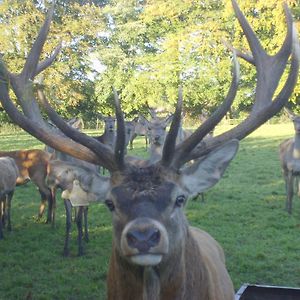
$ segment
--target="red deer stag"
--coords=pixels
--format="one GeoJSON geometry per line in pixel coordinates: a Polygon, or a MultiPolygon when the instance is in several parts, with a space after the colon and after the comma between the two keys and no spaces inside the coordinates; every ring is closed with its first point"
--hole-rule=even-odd
{"type": "Polygon", "coordinates": [[[97,140],[71,128],[59,117],[46,100],[42,91],[38,90],[38,95],[49,117],[67,137],[62,137],[50,132],[41,122],[41,117],[32,86],[32,81],[41,69],[39,58],[46,39],[54,7],[53,5],[35,43],[30,51],[23,70],[18,76],[11,73],[2,65],[0,76],[0,98],[3,107],[14,122],[34,136],[50,146],[75,157],[103,166],[110,171],[110,181],[102,191],[102,197],[112,214],[113,230],[113,242],[107,282],[108,299],[173,299],[234,300],[234,292],[232,283],[226,269],[222,249],[208,233],[188,225],[183,210],[188,198],[211,187],[219,181],[229,163],[237,152],[238,142],[256,129],[281,110],[292,93],[298,77],[299,61],[299,42],[295,32],[291,15],[286,5],[287,34],[283,45],[277,54],[271,56],[266,53],[238,6],[235,0],[232,0],[233,8],[249,44],[253,56],[239,52],[238,55],[254,65],[257,71],[257,84],[253,108],[249,116],[240,124],[234,128],[203,143],[199,143],[220,121],[229,109],[236,94],[238,83],[238,65],[234,55],[233,79],[227,96],[218,109],[185,141],[176,146],[176,138],[181,119],[182,94],[180,90],[177,104],[171,125],[164,144],[161,159],[153,164],[142,166],[128,161],[124,155],[125,129],[123,116],[115,91],[117,126],[116,145],[114,151],[97,140]],[[290,57],[291,61],[287,78],[277,96],[273,96],[290,57]],[[8,91],[10,85],[14,91],[19,102],[23,104],[23,114],[19,111],[11,100],[8,91]],[[24,103],[34,105],[36,115],[33,119],[29,116],[33,110],[28,111],[24,103]],[[199,157],[203,158],[182,169],[185,163],[199,157]]]}
{"type": "Polygon", "coordinates": [[[42,217],[45,210],[46,202],[48,205],[47,223],[51,223],[53,210],[52,211],[53,200],[51,192],[48,186],[46,185],[45,180],[47,173],[47,165],[50,158],[50,154],[38,149],[33,149],[29,150],[5,151],[0,151],[0,157],[8,156],[14,159],[19,170],[19,175],[16,182],[17,185],[21,185],[25,184],[30,180],[36,185],[41,196],[41,202],[38,215],[39,220],[42,217]]]}
{"type": "MultiPolygon", "coordinates": [[[[292,202],[294,194],[294,187],[295,183],[299,185],[298,177],[300,176],[300,116],[295,115],[294,113],[286,109],[290,119],[293,121],[294,125],[295,134],[294,138],[287,139],[282,142],[279,146],[279,155],[281,163],[282,171],[285,182],[286,192],[286,209],[290,215],[292,212],[292,202]]],[[[297,188],[299,194],[299,186],[297,188]]]]}

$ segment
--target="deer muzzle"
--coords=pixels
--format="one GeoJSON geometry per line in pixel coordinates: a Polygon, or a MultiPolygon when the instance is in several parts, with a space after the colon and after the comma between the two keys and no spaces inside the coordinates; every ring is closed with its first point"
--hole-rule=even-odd
{"type": "Polygon", "coordinates": [[[123,255],[129,259],[132,263],[145,266],[156,265],[160,263],[163,257],[163,255],[168,253],[169,247],[169,241],[166,229],[162,224],[155,220],[148,218],[138,218],[128,223],[125,227],[122,233],[121,240],[121,250],[123,255]]]}

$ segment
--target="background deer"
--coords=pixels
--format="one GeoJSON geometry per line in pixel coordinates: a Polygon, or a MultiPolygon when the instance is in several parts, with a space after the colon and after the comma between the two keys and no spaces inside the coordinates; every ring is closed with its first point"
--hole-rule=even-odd
{"type": "Polygon", "coordinates": [[[17,166],[13,158],[9,157],[1,157],[0,160],[0,239],[3,239],[3,227],[7,224],[7,229],[11,232],[11,202],[16,184],[17,178],[19,175],[19,171],[17,166]]]}
{"type": "MultiPolygon", "coordinates": [[[[99,199],[96,192],[94,192],[96,187],[101,190],[101,186],[106,185],[102,183],[109,180],[107,177],[102,177],[96,172],[94,172],[90,169],[58,160],[51,160],[48,165],[46,183],[50,188],[55,190],[58,188],[63,190],[62,197],[64,199],[64,203],[66,214],[66,230],[63,254],[65,256],[69,256],[69,246],[71,227],[72,211],[72,207],[78,210],[75,219],[78,232],[78,255],[81,256],[84,252],[82,238],[87,242],[89,241],[88,230],[88,207],[90,202],[100,201],[105,199],[99,199]],[[84,193],[84,197],[79,193],[70,197],[68,191],[73,189],[73,181],[75,180],[80,183],[85,189],[89,189],[90,193],[84,193]],[[83,233],[83,223],[84,225],[84,236],[83,233]]],[[[79,184],[76,182],[75,186],[79,184]]]]}
{"type": "Polygon", "coordinates": [[[148,148],[148,143],[147,128],[146,124],[145,119],[142,115],[140,115],[132,121],[134,124],[134,132],[129,141],[130,149],[133,149],[133,143],[134,139],[138,136],[144,136],[145,140],[145,145],[146,151],[148,148]]]}
{"type": "Polygon", "coordinates": [[[52,217],[52,213],[53,199],[51,191],[45,182],[46,173],[48,163],[50,159],[50,154],[38,149],[33,149],[29,150],[5,151],[0,151],[0,157],[4,157],[7,156],[13,158],[18,168],[19,172],[16,183],[17,185],[21,185],[26,184],[30,179],[34,185],[36,185],[41,196],[41,202],[38,215],[38,220],[42,217],[45,210],[46,204],[48,204],[47,223],[51,223],[52,217]]]}
{"type": "Polygon", "coordinates": [[[182,91],[179,90],[178,101],[171,125],[164,144],[161,159],[155,163],[142,166],[128,162],[124,155],[125,147],[125,127],[122,111],[115,91],[117,127],[117,137],[114,151],[102,143],[74,129],[64,122],[48,103],[42,90],[37,91],[40,100],[49,117],[66,136],[62,137],[50,131],[42,123],[41,115],[34,118],[35,122],[29,116],[32,112],[23,109],[23,114],[15,107],[9,96],[8,87],[12,87],[19,102],[24,102],[23,106],[29,103],[36,108],[35,114],[39,113],[39,108],[35,100],[31,82],[40,70],[39,60],[43,45],[46,40],[54,7],[53,5],[26,60],[22,73],[18,76],[11,73],[3,66],[0,71],[0,97],[3,107],[14,122],[37,138],[60,151],[76,157],[105,167],[110,173],[108,184],[99,193],[112,213],[113,233],[113,242],[107,282],[108,299],[171,299],[230,300],[234,299],[233,286],[225,266],[223,251],[216,241],[207,233],[188,225],[183,210],[188,198],[213,186],[220,180],[226,168],[237,152],[239,140],[244,138],[281,110],[292,93],[298,77],[299,61],[299,42],[294,29],[291,15],[286,5],[287,34],[284,43],[277,54],[270,56],[266,53],[235,1],[232,0],[233,8],[247,39],[252,53],[251,57],[238,51],[238,55],[254,65],[257,71],[257,83],[253,108],[249,116],[233,129],[214,137],[203,143],[199,143],[221,120],[230,108],[236,94],[239,75],[239,67],[233,49],[233,77],[229,91],[224,101],[212,115],[185,141],[176,146],[176,139],[181,120],[182,91]],[[277,96],[273,96],[290,57],[291,61],[287,78],[277,96]],[[183,168],[186,162],[202,157],[187,167],[183,168]]]}
{"type": "Polygon", "coordinates": [[[112,150],[114,148],[115,138],[116,137],[115,122],[116,121],[114,117],[108,116],[102,116],[101,114],[101,119],[103,120],[105,125],[103,134],[99,136],[96,136],[95,138],[102,143],[109,146],[112,150]]]}
{"type": "MultiPolygon", "coordinates": [[[[299,183],[298,175],[300,177],[300,117],[287,109],[285,110],[288,114],[289,118],[293,121],[295,133],[294,138],[287,139],[282,142],[279,146],[279,156],[281,164],[283,176],[285,181],[286,195],[286,209],[290,215],[292,212],[292,204],[294,193],[294,185],[299,183]]],[[[299,188],[297,185],[297,190],[299,194],[299,188]]]]}
{"type": "Polygon", "coordinates": [[[153,163],[157,161],[161,158],[162,154],[162,151],[166,136],[167,132],[167,127],[170,123],[172,120],[173,115],[168,115],[170,116],[163,117],[159,117],[155,116],[155,118],[151,118],[151,120],[147,120],[144,116],[144,122],[146,126],[147,130],[147,135],[149,139],[150,148],[149,149],[149,153],[150,157],[149,160],[152,164],[153,163]]]}

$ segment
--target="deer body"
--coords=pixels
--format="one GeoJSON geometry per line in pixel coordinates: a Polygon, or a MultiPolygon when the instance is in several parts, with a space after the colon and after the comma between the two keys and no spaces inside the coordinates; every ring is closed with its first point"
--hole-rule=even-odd
{"type": "Polygon", "coordinates": [[[0,157],[7,156],[13,158],[15,161],[19,171],[19,175],[16,182],[17,185],[21,185],[26,184],[30,179],[38,188],[39,192],[41,196],[41,202],[38,217],[41,218],[43,214],[45,209],[46,203],[48,203],[48,209],[47,222],[51,222],[52,217],[51,216],[53,200],[51,192],[45,181],[47,166],[50,159],[50,155],[42,150],[36,149],[32,149],[30,150],[4,151],[0,151],[0,157]]]}
{"type": "Polygon", "coordinates": [[[58,160],[50,160],[47,169],[47,176],[46,181],[49,187],[54,191],[52,195],[56,194],[56,189],[59,188],[63,190],[62,197],[63,198],[66,212],[66,230],[63,256],[69,256],[69,244],[71,228],[71,221],[72,207],[78,210],[76,217],[76,221],[78,232],[78,255],[83,255],[83,246],[82,242],[83,232],[83,222],[84,224],[84,237],[85,241],[89,241],[88,232],[88,206],[91,201],[102,201],[106,200],[97,198],[97,192],[95,192],[96,186],[101,192],[101,187],[105,185],[105,181],[109,180],[108,178],[100,176],[98,173],[94,172],[89,168],[85,168],[75,164],[58,160]],[[89,193],[78,193],[74,196],[68,193],[68,189],[75,189],[77,183],[73,183],[75,180],[80,182],[83,187],[89,190],[89,193]]]}
{"type": "Polygon", "coordinates": [[[19,175],[19,171],[17,166],[13,158],[6,156],[8,157],[0,157],[0,239],[3,239],[3,232],[2,228],[7,220],[7,228],[10,232],[11,228],[11,220],[10,216],[11,206],[11,202],[16,184],[17,179],[19,175]]]}
{"type": "MultiPolygon", "coordinates": [[[[286,209],[290,215],[292,212],[292,204],[294,193],[294,187],[295,183],[299,184],[298,179],[300,175],[300,117],[296,115],[289,111],[288,110],[289,117],[293,121],[294,125],[295,134],[294,138],[284,140],[279,147],[279,156],[281,163],[282,171],[285,182],[286,192],[286,209]]],[[[299,193],[299,187],[297,187],[298,191],[299,193]]]]}

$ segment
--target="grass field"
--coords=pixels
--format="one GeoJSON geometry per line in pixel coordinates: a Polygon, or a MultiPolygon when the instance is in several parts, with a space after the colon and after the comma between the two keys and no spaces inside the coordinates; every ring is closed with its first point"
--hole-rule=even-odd
{"type": "MultiPolygon", "coordinates": [[[[284,209],[285,203],[284,185],[278,159],[278,145],[285,138],[292,136],[293,132],[292,124],[278,124],[276,125],[265,125],[251,135],[241,143],[239,153],[226,172],[224,178],[213,188],[205,194],[205,202],[190,201],[186,208],[186,214],[191,224],[203,228],[218,240],[223,247],[226,255],[228,269],[236,289],[246,282],[253,283],[300,287],[300,200],[295,198],[293,214],[289,216],[284,209]]],[[[37,222],[36,217],[39,204],[39,195],[34,186],[29,184],[17,188],[12,205],[12,225],[14,230],[10,233],[4,232],[6,238],[0,242],[0,300],[27,299],[68,299],[72,300],[95,299],[105,299],[105,282],[111,248],[111,217],[107,209],[101,204],[91,205],[89,211],[90,241],[86,246],[86,256],[77,258],[76,235],[76,225],[73,225],[71,257],[67,258],[62,257],[65,225],[65,215],[62,201],[58,201],[56,229],[42,222],[37,222]]],[[[39,142],[26,134],[18,132],[0,133],[0,150],[8,150],[43,147],[39,142]]],[[[135,143],[137,149],[132,153],[144,154],[142,139],[135,143]]],[[[225,130],[224,125],[216,131],[225,130]]]]}

